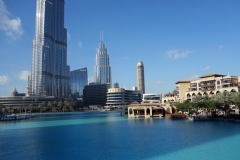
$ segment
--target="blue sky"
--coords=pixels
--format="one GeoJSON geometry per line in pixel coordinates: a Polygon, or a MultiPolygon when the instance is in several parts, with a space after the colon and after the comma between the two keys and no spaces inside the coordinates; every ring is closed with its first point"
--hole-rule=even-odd
{"type": "MultiPolygon", "coordinates": [[[[184,79],[195,79],[199,76],[210,73],[228,74],[238,76],[240,76],[239,64],[240,56],[240,0],[212,0],[208,1],[178,0],[88,0],[65,0],[65,25],[68,30],[68,60],[71,70],[87,67],[89,78],[93,80],[93,69],[96,50],[100,41],[100,31],[104,31],[104,41],[108,49],[112,71],[112,82],[119,82],[120,86],[129,89],[136,85],[136,65],[139,60],[143,61],[145,69],[145,87],[146,93],[159,93],[172,92],[175,88],[175,82],[184,79]]],[[[12,88],[17,87],[18,92],[24,92],[27,85],[27,77],[31,69],[32,43],[35,33],[35,24],[36,0],[0,0],[0,96],[8,96],[12,88]]]]}

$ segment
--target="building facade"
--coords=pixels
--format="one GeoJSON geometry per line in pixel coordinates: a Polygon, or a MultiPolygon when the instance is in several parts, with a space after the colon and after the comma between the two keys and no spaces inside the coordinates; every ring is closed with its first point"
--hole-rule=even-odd
{"type": "Polygon", "coordinates": [[[186,90],[185,95],[186,99],[190,100],[197,95],[203,96],[206,95],[210,96],[215,95],[219,93],[221,93],[225,91],[230,92],[239,92],[240,88],[240,78],[236,76],[225,75],[217,74],[210,74],[202,76],[201,76],[199,80],[196,80],[189,82],[189,86],[187,92],[186,90]]]}
{"type": "Polygon", "coordinates": [[[170,93],[166,93],[168,94],[161,94],[162,100],[162,104],[171,103],[178,102],[179,98],[178,100],[178,96],[170,93]]]}
{"type": "Polygon", "coordinates": [[[14,87],[10,93],[10,96],[8,97],[0,97],[0,105],[5,107],[8,108],[21,108],[19,107],[25,108],[25,109],[29,107],[30,104],[33,108],[36,108],[39,104],[44,103],[53,102],[57,100],[54,96],[33,96],[25,95],[25,93],[18,93],[17,89],[14,87]]]}
{"type": "Polygon", "coordinates": [[[50,96],[54,96],[59,98],[64,97],[69,97],[70,87],[69,75],[70,73],[70,68],[67,64],[67,31],[64,27],[64,10],[65,0],[37,0],[36,11],[36,23],[35,38],[33,41],[32,59],[31,74],[29,77],[29,81],[28,85],[29,91],[27,92],[31,95],[50,96]]]}
{"type": "Polygon", "coordinates": [[[143,94],[143,101],[147,101],[155,103],[160,103],[161,101],[161,94],[159,93],[149,93],[147,94],[143,94]]]}
{"type": "Polygon", "coordinates": [[[107,101],[106,106],[109,107],[119,108],[120,107],[126,107],[126,105],[131,104],[129,103],[136,102],[141,103],[142,99],[142,95],[140,91],[128,90],[123,89],[125,88],[109,88],[107,94],[107,101]]]}
{"type": "Polygon", "coordinates": [[[186,100],[187,100],[186,94],[185,93],[189,90],[190,84],[191,81],[189,80],[182,80],[180,81],[179,81],[175,83],[176,85],[177,94],[177,98],[176,101],[178,102],[182,102],[186,100]]]}
{"type": "Polygon", "coordinates": [[[83,98],[84,104],[85,106],[94,105],[98,105],[105,106],[107,98],[107,94],[109,87],[110,89],[110,85],[109,83],[105,84],[101,84],[93,83],[89,85],[86,85],[83,90],[83,98]]]}
{"type": "Polygon", "coordinates": [[[109,58],[106,46],[105,47],[102,37],[98,48],[97,49],[96,57],[95,58],[94,75],[94,81],[100,84],[107,84],[107,83],[111,85],[111,69],[110,65],[109,58]]]}
{"type": "Polygon", "coordinates": [[[82,69],[78,69],[70,72],[70,86],[71,94],[74,95],[75,98],[78,98],[83,96],[83,91],[84,87],[88,84],[88,75],[87,68],[80,68],[82,69]]]}
{"type": "Polygon", "coordinates": [[[145,94],[145,87],[144,72],[144,68],[143,61],[142,63],[141,61],[137,63],[137,89],[143,92],[141,93],[144,94],[145,94]]]}

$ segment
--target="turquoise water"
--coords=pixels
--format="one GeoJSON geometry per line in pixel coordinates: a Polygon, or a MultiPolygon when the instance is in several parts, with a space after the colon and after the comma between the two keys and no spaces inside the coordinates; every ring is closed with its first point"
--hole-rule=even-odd
{"type": "Polygon", "coordinates": [[[218,122],[196,122],[185,120],[174,120],[161,118],[137,119],[129,118],[121,116],[119,112],[82,112],[80,113],[50,114],[40,114],[30,119],[18,121],[0,122],[0,159],[84,159],[176,159],[231,159],[240,159],[240,123],[218,122]]]}

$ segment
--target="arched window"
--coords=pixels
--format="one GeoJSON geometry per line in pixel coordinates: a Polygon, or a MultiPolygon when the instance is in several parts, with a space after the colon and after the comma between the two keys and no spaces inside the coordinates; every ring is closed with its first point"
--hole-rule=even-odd
{"type": "Polygon", "coordinates": [[[146,111],[147,115],[150,115],[150,109],[148,107],[146,111]]]}

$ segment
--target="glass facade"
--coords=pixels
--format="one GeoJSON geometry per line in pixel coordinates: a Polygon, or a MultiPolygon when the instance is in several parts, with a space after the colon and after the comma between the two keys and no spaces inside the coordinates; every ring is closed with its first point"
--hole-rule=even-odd
{"type": "Polygon", "coordinates": [[[109,87],[110,89],[110,84],[108,83],[106,84],[93,84],[85,86],[83,92],[83,98],[84,104],[85,106],[94,105],[98,105],[105,106],[107,99],[107,94],[109,87]]]}
{"type": "Polygon", "coordinates": [[[84,88],[87,84],[88,77],[87,68],[80,68],[82,69],[75,70],[70,72],[70,86],[71,92],[74,96],[76,98],[82,97],[83,95],[83,90],[84,88]]]}
{"type": "Polygon", "coordinates": [[[107,51],[107,49],[102,39],[101,41],[98,48],[97,49],[96,57],[95,58],[94,75],[94,81],[100,84],[104,84],[109,83],[111,87],[111,69],[110,65],[109,58],[107,51]]]}
{"type": "Polygon", "coordinates": [[[70,90],[70,83],[69,78],[70,72],[70,68],[67,64],[67,31],[64,27],[64,10],[65,0],[37,0],[36,11],[36,19],[35,38],[33,42],[31,74],[29,77],[29,82],[28,87],[29,89],[28,94],[55,96],[59,98],[62,97],[68,97],[70,90]]]}

